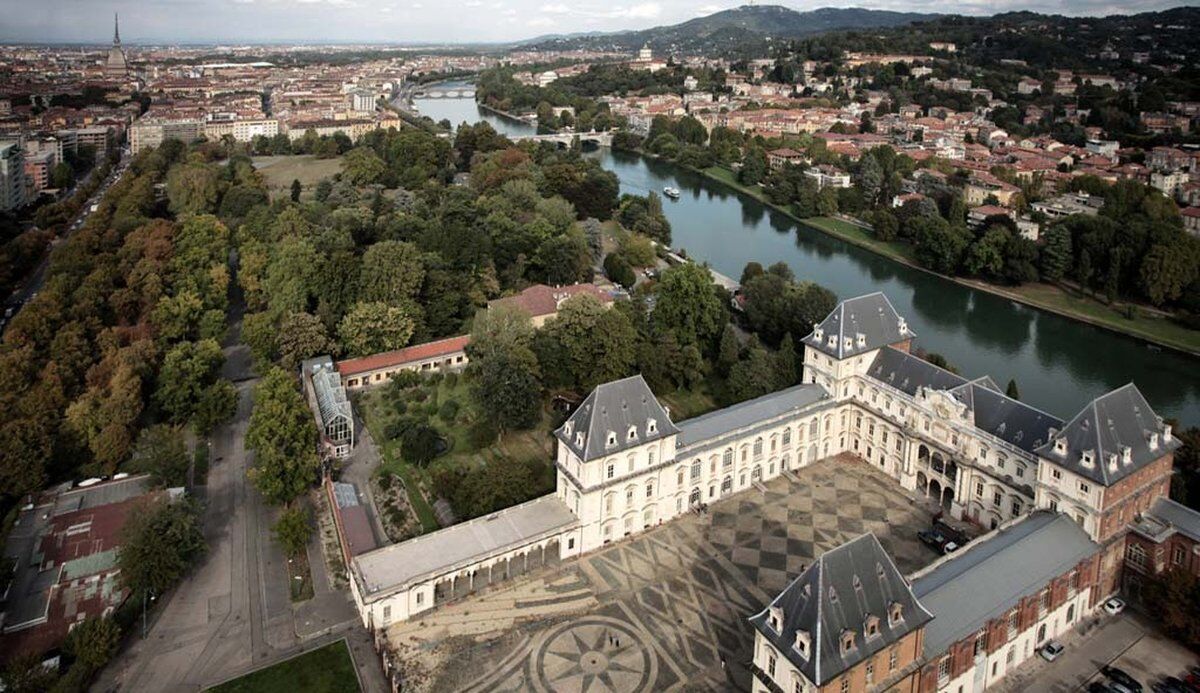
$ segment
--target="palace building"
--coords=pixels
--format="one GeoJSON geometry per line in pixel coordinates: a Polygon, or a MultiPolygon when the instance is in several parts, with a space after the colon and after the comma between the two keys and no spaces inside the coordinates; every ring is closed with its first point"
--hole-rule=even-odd
{"type": "Polygon", "coordinates": [[[914,576],[902,576],[877,540],[869,533],[821,555],[758,615],[746,614],[756,630],[755,691],[955,690],[982,691],[1120,588],[1129,530],[1166,507],[1172,514],[1138,534],[1139,542],[1191,547],[1181,536],[1198,531],[1200,515],[1165,501],[1177,438],[1131,383],[1098,398],[1067,422],[1004,395],[990,378],[963,378],[909,354],[914,334],[883,293],[845,300],[804,339],[803,384],[677,423],[639,375],[597,386],[556,432],[557,491],[533,501],[354,558],[351,585],[364,625],[377,630],[542,565],[563,561],[661,524],[695,508],[831,456],[849,453],[882,471],[908,492],[940,505],[949,517],[979,526],[989,534],[914,576]]]}

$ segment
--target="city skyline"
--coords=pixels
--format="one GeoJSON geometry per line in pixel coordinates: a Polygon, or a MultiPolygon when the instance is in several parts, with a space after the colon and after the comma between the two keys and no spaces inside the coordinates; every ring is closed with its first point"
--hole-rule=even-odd
{"type": "MultiPolygon", "coordinates": [[[[122,14],[126,44],[301,43],[318,45],[356,43],[422,45],[518,42],[549,35],[589,32],[609,33],[640,30],[675,24],[746,4],[742,2],[705,2],[699,5],[681,0],[654,0],[613,5],[555,0],[450,0],[446,3],[409,0],[165,0],[158,2],[79,3],[74,0],[51,0],[29,7],[5,0],[6,27],[0,28],[0,42],[101,44],[114,12],[122,14]],[[455,21],[446,22],[447,9],[454,12],[455,21]]],[[[1097,0],[1040,0],[993,3],[974,0],[954,6],[955,14],[984,16],[1016,10],[1073,16],[1099,16],[1164,10],[1193,4],[1168,0],[1138,3],[1097,0]]],[[[853,0],[783,5],[799,12],[828,7],[936,13],[946,8],[931,0],[884,0],[869,5],[853,0]]]]}

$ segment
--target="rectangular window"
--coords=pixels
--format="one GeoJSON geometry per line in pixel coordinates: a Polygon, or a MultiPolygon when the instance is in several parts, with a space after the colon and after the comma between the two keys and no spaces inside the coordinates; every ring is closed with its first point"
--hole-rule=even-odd
{"type": "Polygon", "coordinates": [[[606,471],[608,476],[605,478],[611,479],[613,478],[615,469],[613,464],[609,464],[606,471]]]}
{"type": "Polygon", "coordinates": [[[895,670],[897,666],[898,660],[897,648],[894,646],[889,650],[888,663],[888,668],[889,672],[895,670]]]}
{"type": "Polygon", "coordinates": [[[867,661],[865,668],[865,674],[866,682],[869,686],[874,683],[874,665],[872,661],[867,661]]]}
{"type": "Polygon", "coordinates": [[[945,657],[938,663],[938,682],[944,682],[949,679],[950,665],[950,657],[945,657]]]}
{"type": "Polygon", "coordinates": [[[998,490],[994,492],[993,501],[993,506],[997,508],[1001,506],[1003,498],[1002,493],[998,490]]]}
{"type": "Polygon", "coordinates": [[[568,538],[568,544],[567,548],[570,549],[574,549],[575,547],[575,538],[571,537],[572,538],[568,538]]]}
{"type": "Polygon", "coordinates": [[[1079,485],[1079,489],[1080,493],[1084,495],[1088,494],[1090,489],[1088,484],[1080,481],[1079,485]]]}
{"type": "Polygon", "coordinates": [[[767,672],[770,677],[774,678],[775,673],[776,659],[775,654],[768,654],[767,661],[767,672]]]}
{"type": "Polygon", "coordinates": [[[1055,468],[1051,470],[1052,479],[1059,480],[1062,478],[1061,471],[1055,468]]]}
{"type": "Polygon", "coordinates": [[[391,607],[386,605],[383,609],[383,619],[386,623],[390,622],[391,616],[391,607]]]}

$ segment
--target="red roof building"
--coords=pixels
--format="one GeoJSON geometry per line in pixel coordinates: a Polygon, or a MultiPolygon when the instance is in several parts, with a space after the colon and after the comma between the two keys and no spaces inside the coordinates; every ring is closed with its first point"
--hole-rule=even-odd
{"type": "Polygon", "coordinates": [[[462,369],[467,363],[465,348],[470,339],[469,335],[462,335],[368,356],[338,361],[335,366],[345,383],[345,388],[354,389],[383,382],[392,375],[402,370],[411,370],[425,372],[438,372],[462,369]]]}

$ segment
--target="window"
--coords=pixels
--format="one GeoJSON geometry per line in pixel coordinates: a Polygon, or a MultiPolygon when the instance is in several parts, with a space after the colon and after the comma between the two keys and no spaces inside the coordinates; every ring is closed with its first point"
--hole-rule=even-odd
{"type": "Polygon", "coordinates": [[[1014,660],[1015,656],[1015,647],[1010,647],[1007,651],[1005,657],[1006,667],[1011,666],[1014,660]]]}
{"type": "Polygon", "coordinates": [[[626,491],[626,502],[627,506],[633,504],[634,496],[634,491],[633,487],[629,487],[626,491]]]}
{"type": "Polygon", "coordinates": [[[570,549],[574,549],[575,547],[575,538],[571,537],[572,538],[568,538],[568,544],[567,548],[570,549]]]}
{"type": "Polygon", "coordinates": [[[1172,563],[1175,565],[1179,565],[1183,563],[1185,556],[1185,548],[1178,546],[1173,548],[1172,553],[1172,563]]]}
{"type": "MultiPolygon", "coordinates": [[[[391,607],[386,605],[383,609],[383,619],[385,623],[389,623],[391,616],[391,607]]],[[[420,593],[417,594],[420,595],[420,593]]]]}
{"type": "Polygon", "coordinates": [[[1019,478],[1023,478],[1025,474],[1025,465],[1017,463],[1016,468],[1016,476],[1019,478]]]}
{"type": "Polygon", "coordinates": [[[1058,468],[1052,468],[1051,473],[1052,478],[1059,481],[1062,477],[1061,472],[1058,468]]]}
{"type": "Polygon", "coordinates": [[[613,432],[609,432],[607,438],[606,446],[612,446],[616,444],[616,434],[613,432]]]}
{"type": "Polygon", "coordinates": [[[850,687],[850,683],[848,678],[843,678],[840,683],[840,687],[839,689],[841,693],[849,693],[850,687]]]}
{"type": "Polygon", "coordinates": [[[611,479],[614,477],[615,465],[611,463],[608,463],[606,471],[606,478],[611,479]]]}
{"type": "Polygon", "coordinates": [[[683,486],[684,482],[684,472],[682,468],[677,471],[677,486],[683,486]]]}
{"type": "Polygon", "coordinates": [[[874,683],[874,665],[873,661],[867,661],[865,668],[865,674],[866,682],[869,686],[874,683]]]}
{"type": "Polygon", "coordinates": [[[783,430],[782,437],[782,446],[786,447],[791,444],[791,429],[790,428],[783,430]]]}
{"type": "Polygon", "coordinates": [[[950,657],[945,657],[939,661],[937,672],[938,672],[938,682],[944,682],[949,679],[950,665],[950,657]]]}
{"type": "Polygon", "coordinates": [[[986,650],[986,630],[978,633],[974,642],[973,651],[973,655],[978,655],[982,653],[986,650]]]}
{"type": "Polygon", "coordinates": [[[1001,506],[1003,498],[1001,490],[995,490],[993,497],[993,506],[997,508],[1001,506]]]}
{"type": "Polygon", "coordinates": [[[1136,568],[1144,570],[1145,566],[1146,553],[1140,544],[1131,543],[1127,551],[1127,562],[1136,568]]]}
{"type": "Polygon", "coordinates": [[[646,486],[646,498],[653,498],[653,480],[647,481],[646,486]]]}
{"type": "Polygon", "coordinates": [[[699,479],[701,475],[701,462],[697,460],[692,463],[691,468],[691,479],[694,481],[699,479]]]}
{"type": "Polygon", "coordinates": [[[894,645],[889,651],[888,660],[888,672],[893,671],[896,669],[898,661],[898,656],[897,649],[894,645]]]}
{"type": "Polygon", "coordinates": [[[1080,494],[1085,495],[1089,494],[1090,488],[1087,483],[1081,481],[1079,484],[1079,490],[1080,494]]]}
{"type": "Polygon", "coordinates": [[[1049,590],[1045,590],[1040,596],[1039,601],[1039,613],[1044,615],[1049,610],[1050,596],[1049,590]]]}
{"type": "Polygon", "coordinates": [[[1020,514],[1022,509],[1022,503],[1018,500],[1014,498],[1012,501],[1012,513],[1015,517],[1020,514]]]}
{"type": "Polygon", "coordinates": [[[757,438],[753,444],[753,454],[756,459],[761,457],[763,453],[763,442],[761,438],[757,438]]]}
{"type": "Polygon", "coordinates": [[[648,433],[652,434],[656,433],[657,429],[656,422],[654,419],[649,419],[647,429],[648,429],[648,433]]]}
{"type": "Polygon", "coordinates": [[[611,512],[613,503],[613,495],[614,494],[610,493],[605,495],[605,512],[611,512]]]}
{"type": "Polygon", "coordinates": [[[648,451],[648,465],[652,466],[655,462],[655,451],[652,449],[648,451]]]}
{"type": "Polygon", "coordinates": [[[768,675],[774,679],[775,672],[776,658],[773,653],[768,653],[766,670],[768,675]]]}
{"type": "Polygon", "coordinates": [[[879,620],[877,616],[869,615],[866,620],[865,627],[865,634],[868,639],[879,635],[879,620]]]}
{"type": "Polygon", "coordinates": [[[841,635],[841,651],[844,655],[854,649],[855,645],[854,631],[846,630],[841,635]]]}
{"type": "Polygon", "coordinates": [[[982,498],[984,491],[984,484],[981,482],[976,482],[975,491],[975,496],[982,498]]]}
{"type": "Polygon", "coordinates": [[[1007,635],[1009,640],[1015,638],[1018,633],[1018,615],[1016,610],[1009,615],[1007,626],[1007,635]]]}

